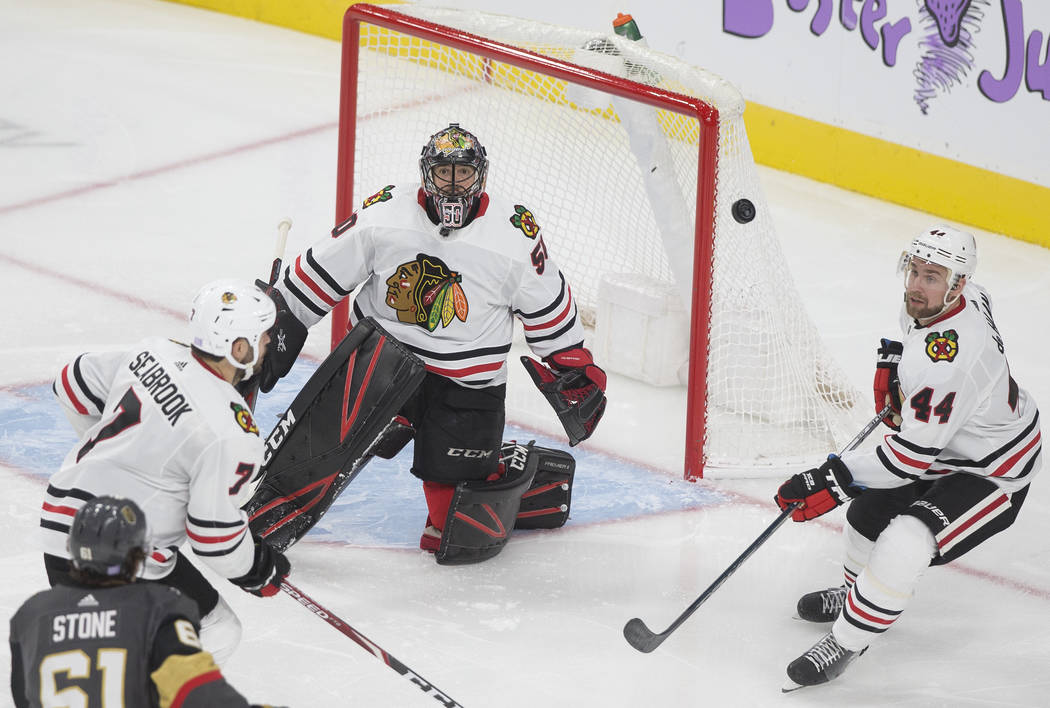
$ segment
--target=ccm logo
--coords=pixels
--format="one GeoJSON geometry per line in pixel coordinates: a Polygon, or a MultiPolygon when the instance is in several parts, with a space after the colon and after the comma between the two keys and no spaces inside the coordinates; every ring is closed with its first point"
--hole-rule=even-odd
{"type": "Polygon", "coordinates": [[[293,412],[290,408],[272,430],[265,443],[263,465],[268,464],[273,456],[279,449],[284,442],[296,422],[293,412]]]}
{"type": "Polygon", "coordinates": [[[482,450],[459,448],[449,448],[446,454],[452,457],[476,458],[480,459],[489,457],[493,454],[491,450],[482,450]]]}

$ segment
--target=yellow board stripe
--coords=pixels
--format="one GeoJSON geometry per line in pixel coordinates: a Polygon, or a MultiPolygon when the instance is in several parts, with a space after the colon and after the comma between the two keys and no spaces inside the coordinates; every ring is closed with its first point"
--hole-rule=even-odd
{"type": "Polygon", "coordinates": [[[1050,189],[967,164],[815,121],[757,104],[748,103],[744,115],[748,136],[757,161],[768,166],[835,185],[925,212],[943,215],[952,220],[1041,245],[1050,248],[1050,233],[1045,211],[1050,207],[1050,189]]]}
{"type": "MultiPolygon", "coordinates": [[[[932,214],[1050,248],[1050,228],[1044,213],[1050,205],[1050,189],[991,171],[753,103],[748,103],[744,118],[754,158],[759,163],[932,214]]],[[[247,18],[337,40],[341,38],[342,17],[353,0],[169,0],[175,2],[247,18]]],[[[377,5],[405,4],[399,0],[370,0],[377,5]]],[[[362,34],[362,42],[367,41],[369,32],[371,28],[362,34]]],[[[522,80],[511,72],[511,83],[522,80]]]]}

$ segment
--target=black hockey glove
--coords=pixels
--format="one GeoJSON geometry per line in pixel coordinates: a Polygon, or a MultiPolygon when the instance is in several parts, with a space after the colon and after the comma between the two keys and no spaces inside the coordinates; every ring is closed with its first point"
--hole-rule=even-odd
{"type": "Polygon", "coordinates": [[[260,597],[270,597],[279,592],[281,583],[290,573],[290,563],[283,553],[275,549],[263,540],[255,537],[255,555],[253,565],[249,572],[242,576],[229,579],[232,583],[240,587],[245,591],[260,597]]]}
{"type": "Polygon", "coordinates": [[[585,347],[579,346],[551,354],[543,360],[547,366],[527,356],[522,356],[521,360],[535,384],[554,409],[567,434],[571,447],[590,437],[603,415],[607,402],[604,392],[607,378],[604,370],[594,364],[591,353],[585,347]]]}
{"type": "Polygon", "coordinates": [[[854,484],[852,474],[838,456],[832,455],[819,468],[811,469],[793,476],[779,487],[775,500],[779,507],[784,511],[795,502],[803,502],[803,505],[792,513],[792,519],[797,522],[809,520],[825,514],[861,492],[862,488],[854,484]]]}
{"type": "Polygon", "coordinates": [[[901,398],[898,374],[898,367],[903,351],[903,346],[901,342],[882,338],[878,349],[876,368],[873,385],[875,408],[877,414],[887,405],[891,405],[892,413],[883,418],[883,423],[892,429],[899,430],[902,419],[900,413],[901,398]]]}
{"type": "Polygon", "coordinates": [[[307,328],[290,310],[281,292],[269,284],[257,279],[256,285],[272,299],[276,306],[276,320],[270,331],[271,341],[266,355],[260,364],[257,376],[259,388],[263,393],[269,393],[280,379],[288,373],[305,344],[308,332],[307,328]]]}

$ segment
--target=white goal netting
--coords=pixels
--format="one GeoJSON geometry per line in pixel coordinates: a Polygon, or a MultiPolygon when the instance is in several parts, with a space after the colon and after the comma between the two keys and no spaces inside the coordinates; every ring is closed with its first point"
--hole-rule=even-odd
{"type": "MultiPolygon", "coordinates": [[[[686,445],[687,468],[709,475],[754,474],[806,462],[840,448],[857,430],[857,393],[826,351],[803,306],[788,272],[756,171],[743,122],[744,99],[729,83],[703,70],[620,37],[483,13],[399,5],[397,12],[476,35],[448,43],[412,36],[411,22],[400,28],[361,23],[355,87],[354,125],[353,206],[388,183],[418,181],[418,154],[428,136],[454,121],[479,137],[490,157],[488,189],[528,206],[537,216],[551,255],[570,281],[586,325],[598,325],[600,283],[610,276],[671,288],[680,295],[684,328],[691,322],[707,330],[706,395],[683,426],[697,426],[701,409],[707,411],[702,444],[686,445]],[[646,86],[703,100],[719,112],[716,160],[706,163],[698,118],[553,77],[541,62],[524,68],[518,59],[502,61],[494,41],[633,81],[640,99],[646,86]],[[698,282],[711,289],[710,312],[694,312],[693,272],[698,194],[703,194],[705,164],[715,164],[713,204],[705,204],[714,221],[712,263],[698,282]],[[742,222],[732,216],[733,205],[743,198],[754,205],[754,219],[742,222]]],[[[704,360],[705,351],[690,351],[689,358],[704,360]]]]}

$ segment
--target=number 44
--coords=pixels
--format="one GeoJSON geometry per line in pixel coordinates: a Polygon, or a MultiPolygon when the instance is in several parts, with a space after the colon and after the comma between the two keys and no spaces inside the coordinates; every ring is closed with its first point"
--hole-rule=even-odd
{"type": "Polygon", "coordinates": [[[940,424],[946,423],[951,415],[956,393],[954,391],[949,393],[933,408],[932,399],[934,392],[932,388],[926,387],[910,398],[910,406],[914,410],[916,419],[922,422],[929,422],[932,414],[937,416],[940,424]]]}

